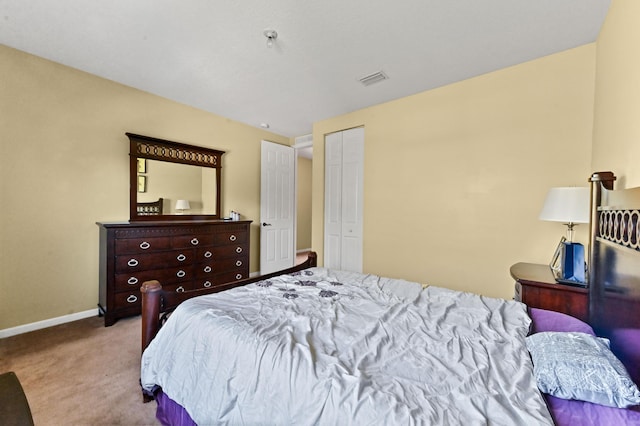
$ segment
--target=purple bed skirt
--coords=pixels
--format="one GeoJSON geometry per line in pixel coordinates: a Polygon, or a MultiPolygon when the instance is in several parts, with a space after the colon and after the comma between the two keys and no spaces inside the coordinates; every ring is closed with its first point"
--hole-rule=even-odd
{"type": "Polygon", "coordinates": [[[155,396],[157,403],[156,418],[162,425],[169,426],[167,425],[176,426],[197,426],[185,409],[166,395],[165,395],[160,388],[155,396]]]}
{"type": "MultiPolygon", "coordinates": [[[[594,425],[602,426],[611,425],[640,425],[640,406],[629,409],[613,408],[581,401],[566,400],[543,394],[555,422],[557,426],[594,425]]],[[[539,309],[531,308],[529,312],[533,322],[532,333],[547,331],[555,331],[566,332],[570,331],[579,332],[595,335],[593,329],[587,324],[573,317],[561,313],[539,309]]],[[[621,359],[636,382],[640,384],[640,332],[636,330],[620,331],[618,336],[613,336],[616,341],[611,343],[627,350],[623,351],[621,359]]],[[[166,395],[159,389],[155,397],[158,405],[155,417],[164,425],[181,426],[197,426],[185,409],[166,395]]]]}

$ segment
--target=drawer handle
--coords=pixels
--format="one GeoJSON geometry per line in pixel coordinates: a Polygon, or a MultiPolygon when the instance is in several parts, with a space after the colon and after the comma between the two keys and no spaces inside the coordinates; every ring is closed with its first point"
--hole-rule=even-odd
{"type": "Polygon", "coordinates": [[[242,274],[236,274],[235,278],[237,279],[235,280],[240,280],[242,278],[242,274]]]}
{"type": "Polygon", "coordinates": [[[143,241],[145,242],[143,242],[138,246],[142,249],[145,250],[149,248],[151,247],[149,246],[151,246],[149,242],[143,241]]]}
{"type": "Polygon", "coordinates": [[[129,303],[134,303],[138,300],[137,296],[133,295],[129,295],[126,300],[129,303]]]}
{"type": "Polygon", "coordinates": [[[135,277],[130,277],[127,281],[128,284],[130,285],[134,285],[138,283],[140,281],[135,277]]]}
{"type": "Polygon", "coordinates": [[[176,274],[177,277],[182,278],[186,276],[186,272],[182,270],[179,270],[176,274]]]}
{"type": "Polygon", "coordinates": [[[176,292],[179,293],[185,292],[185,290],[183,286],[178,286],[180,287],[176,288],[176,292]]]}
{"type": "Polygon", "coordinates": [[[139,261],[134,258],[132,258],[127,262],[128,266],[133,267],[137,266],[139,265],[139,261]]]}
{"type": "Polygon", "coordinates": [[[236,266],[242,266],[243,262],[239,260],[236,261],[236,266]]]}
{"type": "Polygon", "coordinates": [[[183,254],[179,254],[181,255],[178,255],[176,259],[177,259],[177,260],[182,262],[182,261],[186,260],[186,256],[183,254]]]}
{"type": "Polygon", "coordinates": [[[236,253],[238,253],[238,254],[242,252],[243,251],[242,247],[237,247],[236,249],[236,253]]]}
{"type": "Polygon", "coordinates": [[[236,241],[237,237],[236,236],[232,234],[231,236],[230,234],[229,240],[232,241],[236,241]]]}
{"type": "Polygon", "coordinates": [[[190,242],[191,242],[191,244],[195,246],[199,244],[199,240],[197,238],[193,238],[190,242]]]}
{"type": "Polygon", "coordinates": [[[206,288],[208,288],[212,286],[212,283],[209,281],[205,281],[203,285],[206,288]]]}
{"type": "Polygon", "coordinates": [[[210,266],[206,266],[204,269],[204,272],[208,273],[212,271],[212,268],[210,266]]]}
{"type": "Polygon", "coordinates": [[[207,250],[204,254],[204,257],[207,258],[211,258],[212,256],[212,252],[208,251],[207,250]]]}

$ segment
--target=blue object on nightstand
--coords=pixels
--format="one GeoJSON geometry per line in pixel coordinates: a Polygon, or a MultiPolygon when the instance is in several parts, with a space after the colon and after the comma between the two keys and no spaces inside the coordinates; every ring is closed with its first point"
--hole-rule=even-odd
{"type": "Polygon", "coordinates": [[[562,283],[575,284],[586,284],[585,273],[585,260],[584,247],[581,243],[564,242],[564,249],[562,253],[561,264],[561,277],[557,280],[562,283]]]}

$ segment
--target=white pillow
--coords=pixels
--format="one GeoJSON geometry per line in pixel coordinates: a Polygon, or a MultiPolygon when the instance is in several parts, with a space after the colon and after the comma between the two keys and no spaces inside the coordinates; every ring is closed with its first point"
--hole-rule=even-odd
{"type": "Polygon", "coordinates": [[[640,391],[628,374],[624,366],[609,349],[609,340],[577,332],[541,332],[526,337],[526,344],[534,363],[534,373],[539,389],[543,392],[560,398],[586,401],[608,406],[624,408],[635,405],[640,405],[640,391]]]}

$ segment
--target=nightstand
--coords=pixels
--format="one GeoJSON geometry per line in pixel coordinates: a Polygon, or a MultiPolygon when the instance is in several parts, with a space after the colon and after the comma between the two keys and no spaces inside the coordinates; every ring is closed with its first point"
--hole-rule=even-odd
{"type": "Polygon", "coordinates": [[[511,276],[516,280],[515,287],[515,300],[524,303],[529,307],[550,310],[565,313],[586,322],[588,318],[588,289],[562,284],[556,282],[548,265],[527,263],[517,263],[510,267],[511,276]]]}

